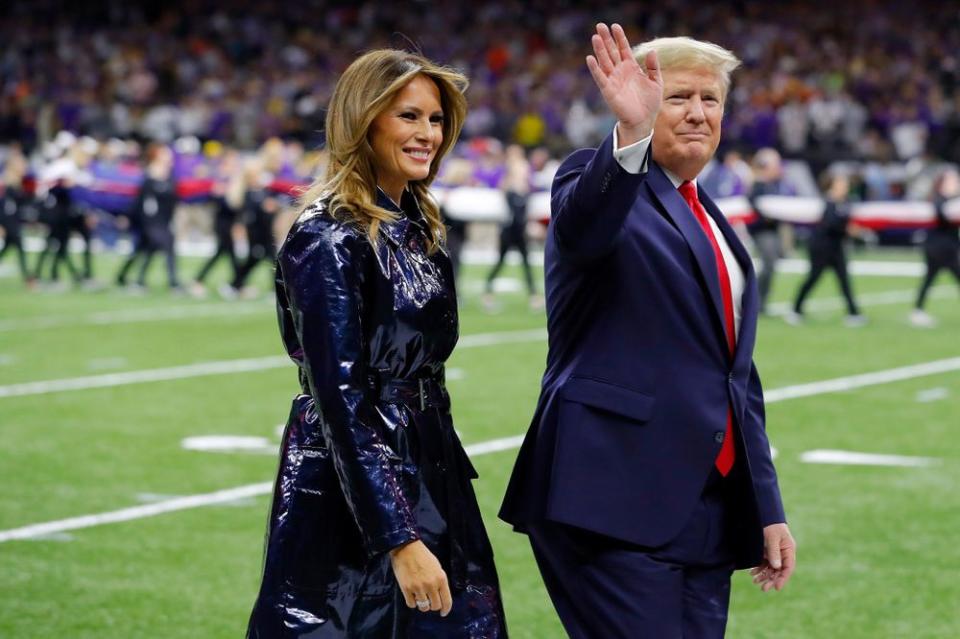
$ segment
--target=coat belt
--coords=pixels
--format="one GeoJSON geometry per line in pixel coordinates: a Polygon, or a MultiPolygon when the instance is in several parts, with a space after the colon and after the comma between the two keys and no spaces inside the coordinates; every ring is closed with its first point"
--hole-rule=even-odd
{"type": "Polygon", "coordinates": [[[449,398],[441,375],[435,376],[427,376],[407,379],[387,377],[377,373],[369,373],[367,377],[368,387],[380,401],[401,403],[420,410],[425,410],[429,407],[444,407],[448,405],[449,398]]]}

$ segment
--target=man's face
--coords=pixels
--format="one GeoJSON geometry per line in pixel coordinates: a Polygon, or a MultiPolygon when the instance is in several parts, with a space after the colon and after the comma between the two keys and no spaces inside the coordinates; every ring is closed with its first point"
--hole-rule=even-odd
{"type": "Polygon", "coordinates": [[[716,72],[708,69],[673,69],[664,72],[664,85],[663,100],[655,123],[652,144],[653,159],[663,167],[685,180],[694,179],[714,155],[720,140],[723,111],[723,98],[720,80],[716,72]]]}

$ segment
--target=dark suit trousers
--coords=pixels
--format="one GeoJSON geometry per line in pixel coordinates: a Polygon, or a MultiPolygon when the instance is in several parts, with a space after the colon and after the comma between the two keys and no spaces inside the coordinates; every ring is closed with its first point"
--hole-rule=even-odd
{"type": "Polygon", "coordinates": [[[677,537],[663,546],[653,548],[635,545],[580,529],[552,522],[539,522],[528,527],[531,544],[549,594],[569,636],[575,639],[708,639],[724,637],[734,560],[730,542],[730,512],[727,482],[714,470],[691,518],[677,537]]]}

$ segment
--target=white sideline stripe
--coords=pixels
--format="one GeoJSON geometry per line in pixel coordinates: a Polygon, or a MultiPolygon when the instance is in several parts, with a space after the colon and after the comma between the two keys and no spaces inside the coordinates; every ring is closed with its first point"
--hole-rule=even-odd
{"type": "Polygon", "coordinates": [[[764,393],[765,403],[770,403],[809,396],[850,390],[870,386],[960,370],[960,356],[947,359],[939,360],[880,371],[804,384],[795,385],[769,391],[764,393]]]}
{"type": "MultiPolygon", "coordinates": [[[[890,291],[862,294],[855,297],[856,301],[860,306],[869,307],[911,302],[916,299],[917,289],[904,289],[890,291]]],[[[841,297],[831,297],[827,298],[812,298],[807,301],[805,311],[825,311],[846,308],[846,301],[841,297]]],[[[767,306],[771,315],[784,316],[793,310],[793,301],[772,303],[767,306]]],[[[932,298],[944,298],[954,291],[954,287],[943,285],[938,285],[930,289],[929,293],[932,298]]]]}
{"type": "Polygon", "coordinates": [[[226,316],[230,317],[275,312],[272,300],[269,305],[262,302],[250,303],[243,302],[212,304],[193,304],[152,308],[140,308],[116,311],[103,311],[80,316],[46,316],[19,318],[0,321],[0,332],[54,328],[66,326],[99,326],[115,324],[179,320],[226,316]]]}
{"type": "MultiPolygon", "coordinates": [[[[850,274],[858,276],[911,277],[922,277],[925,268],[923,263],[918,261],[851,260],[848,262],[850,274]]],[[[465,248],[461,256],[462,263],[473,265],[491,265],[497,262],[499,252],[494,248],[471,248],[465,248]]],[[[804,274],[809,270],[809,260],[799,258],[785,258],[777,261],[776,272],[781,273],[804,274]]],[[[542,251],[531,251],[528,257],[531,264],[537,266],[542,266],[544,262],[542,251]]],[[[519,255],[514,251],[510,251],[506,258],[506,264],[517,265],[521,263],[519,255]]]]}
{"type": "MultiPolygon", "coordinates": [[[[107,387],[148,382],[164,381],[223,374],[259,371],[294,366],[287,356],[269,356],[267,357],[203,362],[189,365],[70,378],[20,383],[0,387],[0,398],[24,396],[107,387]]],[[[506,332],[466,335],[459,340],[457,348],[467,348],[546,340],[546,329],[535,329],[506,332]]]]}
{"type": "MultiPolygon", "coordinates": [[[[274,312],[273,302],[266,303],[262,302],[245,302],[194,304],[100,312],[79,316],[39,316],[0,320],[0,333],[20,330],[38,330],[67,326],[102,325],[196,319],[214,317],[229,317],[274,312]]],[[[923,265],[919,263],[903,262],[864,261],[850,263],[851,275],[905,276],[920,277],[923,273],[923,265]]],[[[914,300],[916,293],[915,289],[862,295],[857,300],[864,305],[890,304],[914,300]]],[[[806,260],[784,259],[778,261],[777,272],[804,274],[809,270],[809,264],[806,260]]],[[[808,303],[808,308],[824,310],[839,308],[842,304],[842,298],[812,298],[808,303]]],[[[483,264],[496,262],[497,252],[477,251],[474,253],[490,253],[491,260],[480,259],[465,260],[465,263],[483,264]]],[[[771,304],[772,314],[784,314],[791,306],[787,303],[771,304]]],[[[946,285],[931,288],[931,293],[943,293],[949,289],[946,285]]],[[[519,259],[512,251],[508,256],[508,264],[513,262],[519,263],[519,259]]]]}
{"type": "MultiPolygon", "coordinates": [[[[914,277],[919,278],[925,273],[925,266],[923,262],[915,261],[868,261],[850,260],[848,269],[851,275],[860,276],[881,276],[888,277],[893,276],[914,277]]],[[[808,260],[802,259],[782,259],[777,262],[776,272],[806,274],[809,270],[810,264],[808,260]]]]}
{"type": "MultiPolygon", "coordinates": [[[[66,519],[0,531],[0,543],[17,539],[26,539],[54,533],[153,516],[163,513],[230,502],[235,500],[269,493],[274,485],[270,482],[264,482],[209,493],[177,498],[166,501],[109,512],[66,519]]],[[[766,403],[772,403],[789,399],[885,383],[960,369],[960,357],[951,359],[825,381],[775,389],[765,393],[766,403]]],[[[519,435],[469,445],[464,448],[469,455],[475,456],[512,449],[520,446],[525,436],[519,435]]]]}
{"type": "Polygon", "coordinates": [[[456,348],[469,348],[494,345],[547,340],[547,329],[542,329],[521,330],[515,331],[467,335],[460,338],[456,348]]]}
{"type": "Polygon", "coordinates": [[[808,463],[824,464],[884,466],[911,467],[925,467],[938,464],[939,460],[934,458],[865,453],[860,452],[837,450],[818,450],[806,451],[801,456],[801,461],[808,463]]]}
{"type": "Polygon", "coordinates": [[[464,447],[465,451],[471,456],[476,456],[518,448],[520,447],[526,435],[515,436],[497,439],[468,445],[464,447]]]}
{"type": "MultiPolygon", "coordinates": [[[[245,360],[231,360],[208,362],[165,369],[153,369],[94,376],[22,383],[0,387],[0,398],[114,386],[133,383],[178,379],[190,377],[261,370],[286,366],[287,358],[279,356],[245,360]],[[239,368],[230,368],[234,361],[239,368]]],[[[237,313],[250,314],[264,310],[255,306],[245,308],[227,305],[205,307],[195,306],[173,307],[166,309],[140,309],[117,313],[102,313],[87,316],[81,323],[100,324],[209,316],[237,313]],[[192,309],[198,309],[207,315],[190,315],[192,309]]],[[[463,348],[543,340],[547,338],[546,328],[520,331],[467,335],[460,338],[457,348],[463,348]]],[[[875,306],[913,301],[916,292],[912,289],[863,294],[859,300],[861,306],[875,306]]],[[[808,301],[808,310],[821,311],[843,308],[845,303],[841,297],[815,298],[808,301]]],[[[770,303],[770,315],[782,316],[792,310],[792,302],[770,303]]],[[[13,320],[0,323],[0,332],[17,328],[14,323],[44,322],[45,317],[28,320],[13,320]]],[[[930,297],[939,298],[952,293],[952,286],[940,285],[931,288],[930,297]]],[[[46,318],[52,326],[60,325],[65,318],[46,318]]]]}

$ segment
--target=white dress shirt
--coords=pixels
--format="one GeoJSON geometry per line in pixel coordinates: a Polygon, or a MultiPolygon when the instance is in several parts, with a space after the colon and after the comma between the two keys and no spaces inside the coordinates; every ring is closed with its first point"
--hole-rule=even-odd
{"type": "MultiPolygon", "coordinates": [[[[739,336],[742,314],[742,298],[745,288],[745,275],[726,239],[712,217],[708,213],[707,217],[710,227],[719,246],[725,262],[729,276],[734,309],[735,327],[735,334],[739,336]]],[[[625,171],[635,174],[645,173],[648,169],[647,162],[647,150],[652,140],[652,134],[632,144],[618,149],[617,129],[615,125],[613,133],[613,154],[615,159],[625,171]]],[[[665,168],[661,167],[676,189],[684,181],[665,168]]],[[[692,180],[696,187],[696,179],[692,180]]]]}

